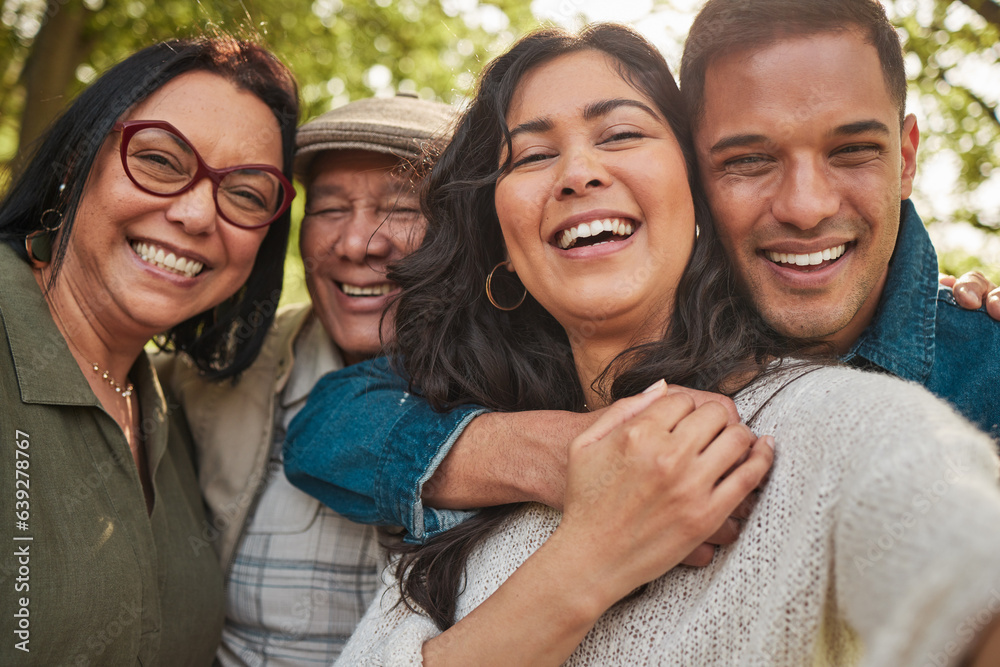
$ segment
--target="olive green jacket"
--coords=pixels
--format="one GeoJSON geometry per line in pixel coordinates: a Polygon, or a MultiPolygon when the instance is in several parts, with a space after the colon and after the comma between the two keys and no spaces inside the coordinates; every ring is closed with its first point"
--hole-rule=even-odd
{"type": "Polygon", "coordinates": [[[148,463],[156,499],[151,516],[147,513],[140,481],[126,438],[114,420],[103,410],[54,323],[28,265],[5,244],[0,247],[0,531],[0,665],[160,665],[165,666],[210,665],[219,640],[223,618],[222,579],[214,550],[197,547],[208,528],[192,462],[190,435],[182,421],[168,416],[168,404],[146,354],[139,357],[129,375],[137,389],[148,463]]]}

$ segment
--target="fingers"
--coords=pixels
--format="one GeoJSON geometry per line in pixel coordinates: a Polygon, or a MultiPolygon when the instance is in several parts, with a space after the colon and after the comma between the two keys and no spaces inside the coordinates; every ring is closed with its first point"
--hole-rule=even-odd
{"type": "Polygon", "coordinates": [[[715,552],[715,548],[712,544],[702,543],[693,551],[681,561],[682,564],[695,567],[704,567],[710,564],[714,557],[715,552]]]}
{"type": "Polygon", "coordinates": [[[713,483],[741,462],[742,458],[746,457],[756,437],[749,428],[741,423],[730,423],[728,410],[723,404],[713,401],[707,401],[680,421],[674,431],[677,435],[699,446],[698,450],[702,463],[700,470],[704,481],[713,483]]]}
{"type": "Polygon", "coordinates": [[[597,441],[607,436],[615,429],[639,414],[657,400],[666,394],[667,384],[661,380],[652,385],[640,394],[619,400],[606,409],[600,417],[577,438],[576,443],[583,446],[597,441]]]}
{"type": "Polygon", "coordinates": [[[744,524],[749,518],[757,504],[757,492],[752,492],[744,498],[716,532],[704,541],[709,545],[723,545],[735,542],[743,528],[744,524]]]}
{"type": "Polygon", "coordinates": [[[725,507],[737,507],[758,486],[768,473],[774,460],[774,438],[768,435],[757,438],[746,461],[737,467],[719,483],[713,494],[715,501],[721,503],[725,507]]]}
{"type": "MultiPolygon", "coordinates": [[[[665,395],[666,385],[662,381],[642,395],[620,400],[574,442],[571,447],[586,447],[607,436],[616,436],[634,454],[642,450],[651,451],[662,444],[664,437],[677,431],[678,424],[695,410],[693,399],[683,394],[665,395]],[[633,404],[634,399],[642,399],[633,404]]],[[[715,426],[701,425],[704,434],[686,438],[684,446],[671,450],[670,455],[684,454],[696,443],[701,449],[722,426],[724,419],[724,408],[716,405],[708,410],[716,415],[711,421],[715,426]]]]}
{"type": "Polygon", "coordinates": [[[715,547],[730,544],[736,541],[743,528],[756,506],[757,502],[757,493],[754,491],[741,501],[732,514],[715,533],[710,536],[691,553],[680,562],[685,565],[697,567],[707,566],[714,559],[715,547]]]}
{"type": "MultiPolygon", "coordinates": [[[[725,429],[729,427],[729,411],[720,403],[713,401],[707,401],[681,417],[673,430],[678,437],[696,447],[699,454],[725,429]]],[[[679,399],[684,398],[691,400],[686,394],[676,393],[667,397],[679,399]]]]}
{"type": "Polygon", "coordinates": [[[948,287],[953,287],[956,279],[955,277],[948,274],[943,273],[939,273],[939,284],[948,287]]]}
{"type": "MultiPolygon", "coordinates": [[[[661,460],[675,464],[678,459],[695,454],[700,463],[691,471],[703,484],[712,485],[749,458],[751,447],[757,438],[750,429],[741,423],[730,424],[727,407],[717,401],[707,401],[688,414],[682,415],[673,432],[685,446],[661,453],[661,460]]],[[[681,397],[685,394],[672,394],[666,398],[681,397]]]]}
{"type": "Polygon", "coordinates": [[[714,559],[715,547],[730,544],[736,541],[743,528],[756,506],[758,495],[756,491],[751,491],[739,504],[718,530],[710,536],[691,553],[682,560],[681,564],[697,567],[705,567],[714,559]]]}
{"type": "Polygon", "coordinates": [[[992,319],[1000,321],[1000,286],[990,292],[987,298],[987,311],[992,319]]]}
{"type": "Polygon", "coordinates": [[[956,302],[965,309],[977,309],[982,306],[984,300],[990,291],[996,287],[979,271],[970,271],[955,280],[952,287],[956,302]]]}
{"type": "Polygon", "coordinates": [[[705,543],[712,545],[723,545],[732,543],[736,541],[742,528],[741,522],[732,517],[728,517],[719,528],[719,529],[705,540],[705,543]]]}
{"type": "MultiPolygon", "coordinates": [[[[634,441],[644,441],[652,437],[651,442],[660,442],[656,435],[671,432],[673,445],[653,453],[665,469],[683,465],[682,461],[692,461],[695,457],[699,462],[688,471],[709,487],[754,460],[747,470],[760,472],[760,477],[750,479],[747,472],[742,473],[752,484],[742,496],[748,495],[761,481],[769,469],[772,455],[770,447],[765,451],[754,453],[754,445],[759,438],[743,423],[731,423],[728,407],[722,401],[706,400],[698,407],[694,407],[694,397],[686,392],[669,392],[654,401],[632,421],[630,437],[634,441]]],[[[732,507],[743,500],[743,496],[734,500],[732,507]]],[[[773,437],[768,442],[773,446],[773,437]]]]}
{"type": "Polygon", "coordinates": [[[952,281],[953,294],[957,303],[964,308],[971,309],[978,309],[985,303],[988,314],[995,320],[1000,320],[1000,289],[995,285],[979,271],[971,271],[952,281]]]}
{"type": "Polygon", "coordinates": [[[687,395],[694,399],[695,406],[699,407],[704,404],[711,401],[719,404],[726,408],[729,418],[728,423],[732,424],[739,423],[741,419],[734,402],[729,397],[716,393],[692,389],[678,385],[668,385],[667,390],[667,394],[682,393],[687,395]]]}
{"type": "Polygon", "coordinates": [[[757,492],[753,492],[743,500],[732,513],[732,518],[742,521],[748,520],[753,511],[756,507],[758,498],[757,492]]]}
{"type": "Polygon", "coordinates": [[[704,473],[711,479],[720,480],[733,471],[748,460],[751,453],[751,448],[758,438],[749,428],[742,424],[728,426],[702,451],[701,458],[705,464],[704,473]]]}

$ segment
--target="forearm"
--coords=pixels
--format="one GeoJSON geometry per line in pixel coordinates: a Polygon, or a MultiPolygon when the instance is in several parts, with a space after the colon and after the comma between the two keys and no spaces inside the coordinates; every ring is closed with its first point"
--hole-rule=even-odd
{"type": "Polygon", "coordinates": [[[961,664],[976,667],[994,667],[1000,663],[1000,621],[994,620],[986,629],[977,640],[977,645],[971,653],[972,657],[961,664]]]}
{"type": "Polygon", "coordinates": [[[569,443],[597,418],[592,412],[582,414],[559,411],[535,411],[519,413],[491,413],[480,415],[470,422],[428,482],[424,484],[422,496],[425,505],[442,509],[463,509],[529,501],[538,502],[561,509],[565,490],[566,454],[569,443]]]}

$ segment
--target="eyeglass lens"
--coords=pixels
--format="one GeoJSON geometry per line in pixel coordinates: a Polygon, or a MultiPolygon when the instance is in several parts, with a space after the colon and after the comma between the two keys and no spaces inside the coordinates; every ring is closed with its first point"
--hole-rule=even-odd
{"type": "MultiPolygon", "coordinates": [[[[199,160],[194,150],[181,138],[167,130],[156,128],[143,128],[132,135],[126,148],[128,169],[137,184],[157,194],[171,195],[185,188],[195,177],[198,172],[199,160]]],[[[224,174],[219,182],[215,195],[219,210],[226,219],[238,225],[250,227],[264,224],[272,218],[285,199],[284,186],[274,174],[254,169],[238,169],[224,174]]]]}

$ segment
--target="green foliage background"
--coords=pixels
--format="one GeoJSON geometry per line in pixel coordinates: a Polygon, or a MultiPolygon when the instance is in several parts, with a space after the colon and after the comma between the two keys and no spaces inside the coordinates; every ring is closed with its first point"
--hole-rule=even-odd
{"type": "MultiPolygon", "coordinates": [[[[952,196],[957,204],[948,221],[964,224],[980,231],[995,244],[1000,235],[1000,122],[997,103],[1000,99],[1000,4],[992,0],[936,0],[932,1],[896,0],[890,4],[895,11],[907,54],[907,70],[910,77],[911,99],[918,99],[926,114],[921,126],[922,136],[918,164],[926,164],[930,158],[944,154],[957,168],[958,176],[952,196]]],[[[940,253],[941,266],[954,275],[971,268],[984,267],[995,283],[1000,281],[1000,265],[988,261],[973,251],[947,250],[940,253]]],[[[932,224],[944,222],[925,215],[925,222],[932,224]]]]}
{"type": "MultiPolygon", "coordinates": [[[[476,73],[494,55],[503,51],[517,36],[537,25],[526,0],[440,0],[363,1],[359,0],[203,0],[0,0],[0,190],[7,184],[18,155],[83,87],[101,72],[139,48],[159,40],[221,31],[261,40],[290,66],[299,80],[303,121],[353,99],[400,90],[415,92],[422,97],[458,103],[469,93],[476,73]]],[[[287,264],[284,303],[306,299],[295,226],[287,264]]],[[[300,220],[303,197],[297,197],[292,219],[300,220]]]]}
{"type": "MultiPolygon", "coordinates": [[[[259,38],[294,70],[300,83],[304,120],[355,98],[404,90],[458,104],[469,93],[480,68],[521,34],[539,24],[528,0],[197,0],[0,0],[0,191],[7,184],[17,156],[81,88],[103,70],[139,48],[157,40],[221,31],[259,38]]],[[[956,163],[960,176],[953,196],[958,205],[948,218],[1000,239],[1000,209],[982,206],[977,188],[1000,188],[1000,121],[996,112],[1000,85],[1000,5],[995,0],[893,0],[889,3],[904,36],[912,89],[926,111],[920,159],[944,152],[956,163]],[[971,78],[962,70],[973,60],[978,74],[971,78]]],[[[942,252],[942,267],[951,272],[983,265],[996,282],[1000,279],[1000,266],[990,266],[973,251],[942,252]]],[[[286,300],[303,299],[305,294],[296,244],[290,252],[286,300]]],[[[564,0],[559,6],[568,21],[585,19],[585,0],[564,0]]],[[[656,0],[651,11],[679,4],[678,0],[656,0]]]]}

